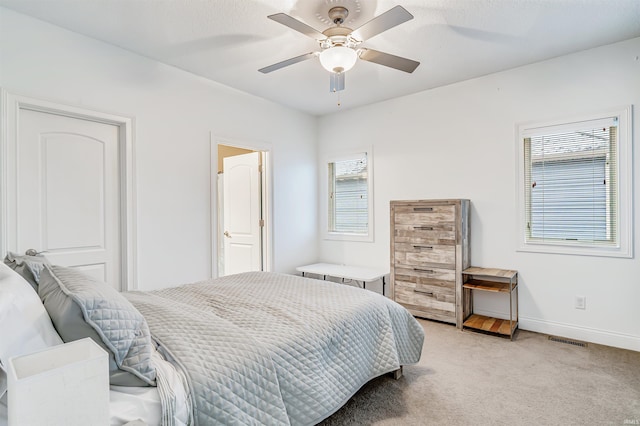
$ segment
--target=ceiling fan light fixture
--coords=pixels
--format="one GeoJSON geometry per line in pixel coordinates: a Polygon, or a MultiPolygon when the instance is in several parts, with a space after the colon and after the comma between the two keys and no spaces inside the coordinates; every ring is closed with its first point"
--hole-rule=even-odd
{"type": "Polygon", "coordinates": [[[320,53],[319,58],[322,66],[329,72],[345,72],[351,69],[356,63],[358,56],[357,52],[351,48],[343,46],[335,46],[325,50],[320,53]]]}

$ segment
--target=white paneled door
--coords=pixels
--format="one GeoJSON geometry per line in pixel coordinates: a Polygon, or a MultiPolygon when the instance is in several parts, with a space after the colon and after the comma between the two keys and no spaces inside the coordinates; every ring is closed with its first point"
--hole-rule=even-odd
{"type": "Polygon", "coordinates": [[[119,164],[120,128],[116,125],[51,113],[25,109],[21,109],[19,114],[16,173],[17,180],[16,215],[16,233],[17,251],[22,253],[29,249],[44,251],[51,263],[79,268],[119,289],[121,288],[121,237],[119,164]]]}
{"type": "Polygon", "coordinates": [[[224,276],[249,271],[262,271],[261,230],[261,208],[260,152],[251,153],[224,158],[224,190],[223,216],[224,236],[224,276]]]}

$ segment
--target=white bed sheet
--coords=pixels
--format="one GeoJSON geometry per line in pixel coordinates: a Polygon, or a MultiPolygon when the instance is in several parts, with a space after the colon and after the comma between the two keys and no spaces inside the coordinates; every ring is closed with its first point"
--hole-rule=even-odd
{"type": "Polygon", "coordinates": [[[154,387],[143,388],[141,387],[124,387],[112,386],[110,390],[110,424],[113,426],[119,426],[135,420],[141,420],[150,425],[161,425],[162,409],[158,390],[154,387]]]}
{"type": "MultiPolygon", "coordinates": [[[[119,426],[135,420],[142,420],[148,425],[163,425],[163,410],[160,391],[160,382],[157,387],[132,387],[110,386],[110,422],[112,426],[119,426]]],[[[179,426],[188,425],[191,406],[188,392],[183,378],[171,362],[159,355],[169,358],[160,347],[160,350],[152,355],[153,361],[158,373],[158,380],[163,379],[171,400],[167,403],[171,405],[170,413],[172,419],[167,422],[173,425],[179,426]]]]}
{"type": "MultiPolygon", "coordinates": [[[[120,426],[135,420],[141,420],[148,425],[162,425],[162,405],[159,391],[157,387],[132,387],[110,386],[110,426],[120,426]]],[[[190,412],[190,404],[187,390],[182,379],[176,369],[172,367],[171,362],[155,357],[154,362],[159,364],[175,398],[175,406],[173,420],[173,424],[180,426],[188,424],[190,412]]],[[[0,426],[8,426],[7,393],[0,400],[0,426]]]]}

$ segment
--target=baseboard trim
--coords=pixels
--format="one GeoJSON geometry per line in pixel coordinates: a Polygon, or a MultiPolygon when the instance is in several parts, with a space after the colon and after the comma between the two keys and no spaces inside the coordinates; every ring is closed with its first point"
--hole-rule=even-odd
{"type": "Polygon", "coordinates": [[[640,336],[636,336],[602,330],[548,321],[543,321],[538,319],[525,317],[519,317],[519,329],[558,336],[580,340],[588,342],[625,349],[636,351],[640,351],[640,336]]]}
{"type": "MultiPolygon", "coordinates": [[[[587,342],[636,351],[640,351],[640,336],[637,336],[603,330],[550,321],[542,320],[535,318],[520,316],[519,321],[519,329],[579,340],[587,342]]],[[[475,310],[474,312],[478,314],[497,318],[508,319],[508,313],[500,312],[495,312],[488,310],[475,310]]]]}

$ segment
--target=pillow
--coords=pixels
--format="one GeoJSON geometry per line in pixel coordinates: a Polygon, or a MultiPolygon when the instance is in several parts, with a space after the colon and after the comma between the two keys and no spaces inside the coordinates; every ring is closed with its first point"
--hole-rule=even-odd
{"type": "Polygon", "coordinates": [[[8,384],[7,374],[2,365],[1,363],[0,366],[0,399],[3,399],[2,398],[6,392],[8,384]]]}
{"type": "Polygon", "coordinates": [[[152,353],[156,348],[152,341],[146,321],[140,312],[114,288],[76,269],[50,265],[45,265],[40,276],[39,291],[40,297],[55,327],[64,341],[69,342],[89,337],[106,350],[109,355],[110,384],[122,386],[155,386],[156,372],[151,359],[152,353]]]}
{"type": "Polygon", "coordinates": [[[0,397],[0,424],[2,424],[2,420],[8,418],[7,395],[5,394],[4,396],[0,397]]]}
{"type": "Polygon", "coordinates": [[[9,251],[4,260],[5,265],[6,264],[18,273],[28,282],[29,282],[36,292],[38,291],[38,282],[40,273],[44,267],[44,265],[49,263],[45,257],[41,255],[18,255],[9,251]]]}
{"type": "Polygon", "coordinates": [[[64,343],[55,330],[45,309],[40,300],[27,281],[5,264],[0,263],[0,362],[6,367],[10,357],[22,355],[64,343]]]}

